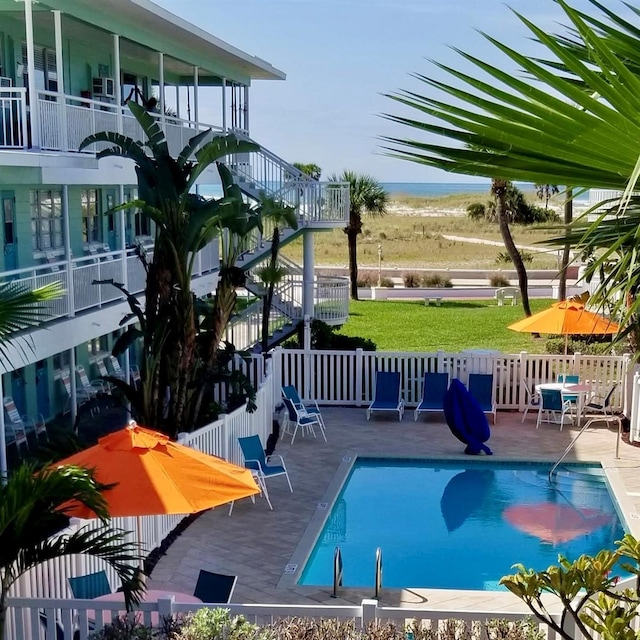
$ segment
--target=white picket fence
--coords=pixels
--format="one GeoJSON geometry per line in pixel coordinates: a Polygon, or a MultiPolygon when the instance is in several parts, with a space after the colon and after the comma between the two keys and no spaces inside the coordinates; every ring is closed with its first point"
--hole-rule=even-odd
{"type": "Polygon", "coordinates": [[[612,400],[612,409],[624,411],[627,416],[627,388],[631,375],[631,358],[627,355],[619,356],[563,355],[515,354],[475,351],[456,353],[437,352],[433,353],[377,352],[358,350],[350,352],[276,349],[273,354],[273,365],[276,388],[289,384],[294,385],[305,399],[312,398],[322,405],[361,406],[369,404],[374,396],[376,371],[392,371],[401,373],[401,392],[406,406],[417,406],[421,398],[423,377],[426,372],[444,372],[449,374],[450,379],[459,378],[466,384],[469,373],[491,373],[494,377],[494,395],[498,410],[524,410],[527,399],[523,392],[522,379],[531,385],[554,380],[558,374],[579,375],[581,381],[590,384],[594,393],[604,393],[610,385],[617,384],[612,400]]]}

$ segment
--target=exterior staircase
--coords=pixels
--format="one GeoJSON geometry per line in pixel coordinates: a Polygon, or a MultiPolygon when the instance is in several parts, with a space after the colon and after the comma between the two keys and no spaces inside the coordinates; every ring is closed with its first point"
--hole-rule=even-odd
{"type": "MultiPolygon", "coordinates": [[[[263,193],[295,209],[299,229],[283,228],[280,235],[280,247],[285,245],[308,230],[323,230],[344,227],[349,220],[349,183],[318,182],[281,158],[261,147],[258,151],[230,156],[226,163],[238,185],[246,196],[258,202],[263,193]]],[[[269,345],[273,346],[292,334],[303,317],[303,282],[302,267],[279,255],[279,263],[286,268],[287,274],[276,287],[269,320],[270,332],[269,345]]],[[[330,324],[343,324],[348,317],[349,285],[347,278],[316,276],[314,280],[314,317],[330,324]]],[[[263,232],[256,230],[246,241],[246,246],[236,265],[247,273],[246,290],[259,298],[264,294],[264,287],[257,275],[259,268],[266,263],[270,256],[273,226],[271,221],[265,221],[263,232]]],[[[226,338],[239,349],[247,349],[260,342],[261,332],[262,300],[258,299],[229,323],[226,338]]],[[[250,140],[246,135],[235,132],[241,139],[250,140]]]]}

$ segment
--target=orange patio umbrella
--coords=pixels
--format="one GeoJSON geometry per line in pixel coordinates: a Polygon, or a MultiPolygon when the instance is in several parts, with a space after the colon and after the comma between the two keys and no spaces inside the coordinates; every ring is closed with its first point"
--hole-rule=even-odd
{"type": "Polygon", "coordinates": [[[618,333],[619,327],[616,323],[596,313],[587,310],[583,303],[569,300],[551,304],[551,307],[508,326],[512,330],[522,332],[563,335],[565,336],[565,354],[567,353],[568,335],[601,335],[618,333]]]}
{"type": "MultiPolygon", "coordinates": [[[[58,462],[55,466],[74,465],[95,469],[95,476],[98,481],[105,484],[117,483],[115,487],[105,492],[105,496],[111,516],[135,516],[169,514],[191,514],[259,493],[259,489],[249,470],[172,441],[166,435],[144,428],[133,423],[125,428],[101,438],[96,445],[58,462]]],[[[82,518],[94,518],[95,514],[83,506],[79,505],[69,511],[69,515],[82,518]]]]}
{"type": "Polygon", "coordinates": [[[612,519],[610,515],[593,508],[581,508],[551,503],[537,503],[517,505],[507,508],[503,513],[503,518],[517,529],[554,545],[564,543],[611,523],[612,519]]]}

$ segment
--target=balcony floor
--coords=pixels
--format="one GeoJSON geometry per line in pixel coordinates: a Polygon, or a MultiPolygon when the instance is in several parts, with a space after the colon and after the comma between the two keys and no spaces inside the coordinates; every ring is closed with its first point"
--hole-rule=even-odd
{"type": "MultiPolygon", "coordinates": [[[[463,445],[453,437],[440,416],[424,416],[414,423],[412,411],[407,410],[401,424],[391,416],[374,415],[367,423],[364,408],[322,408],[327,428],[328,445],[319,439],[297,437],[293,447],[288,440],[279,442],[275,452],[284,456],[294,489],[291,495],[283,477],[272,479],[268,485],[274,511],[270,511],[264,499],[257,497],[255,506],[249,499],[237,502],[230,518],[226,506],[204,513],[175,541],[155,567],[148,585],[151,589],[172,589],[187,593],[193,592],[200,568],[239,575],[233,603],[282,603],[316,605],[359,604],[363,598],[372,598],[372,590],[343,589],[339,599],[330,598],[331,588],[283,586],[288,580],[283,574],[321,501],[330,499],[326,493],[344,456],[353,454],[394,456],[461,457],[463,445]]],[[[566,425],[561,433],[556,425],[544,425],[535,430],[536,415],[530,413],[523,425],[519,412],[500,412],[489,443],[497,460],[514,459],[537,460],[554,462],[578,431],[566,425]]],[[[635,535],[640,535],[640,528],[635,511],[640,511],[640,497],[631,497],[626,494],[640,492],[640,449],[620,442],[620,459],[615,459],[616,432],[602,424],[583,434],[567,460],[600,461],[621,479],[618,501],[635,535]]],[[[509,593],[423,589],[390,590],[383,587],[380,605],[453,610],[472,609],[525,611],[524,605],[509,593]]]]}

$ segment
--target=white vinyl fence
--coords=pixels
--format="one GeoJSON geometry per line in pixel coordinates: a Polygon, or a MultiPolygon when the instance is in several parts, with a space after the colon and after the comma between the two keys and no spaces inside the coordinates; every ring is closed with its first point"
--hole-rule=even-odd
{"type": "Polygon", "coordinates": [[[545,355],[522,353],[516,354],[476,351],[457,353],[437,352],[433,353],[377,352],[358,350],[349,352],[333,351],[309,351],[276,349],[273,354],[273,365],[277,388],[289,384],[294,385],[305,399],[311,398],[324,405],[363,406],[372,402],[375,388],[375,376],[378,371],[401,372],[401,392],[406,406],[416,406],[421,399],[423,377],[426,372],[447,372],[450,378],[459,378],[466,384],[469,373],[491,373],[494,377],[494,396],[499,410],[524,410],[526,399],[521,381],[526,380],[531,385],[554,380],[558,374],[579,375],[581,381],[590,384],[594,393],[604,393],[612,384],[618,384],[612,399],[612,409],[627,412],[626,400],[631,361],[629,356],[545,355]]]}

